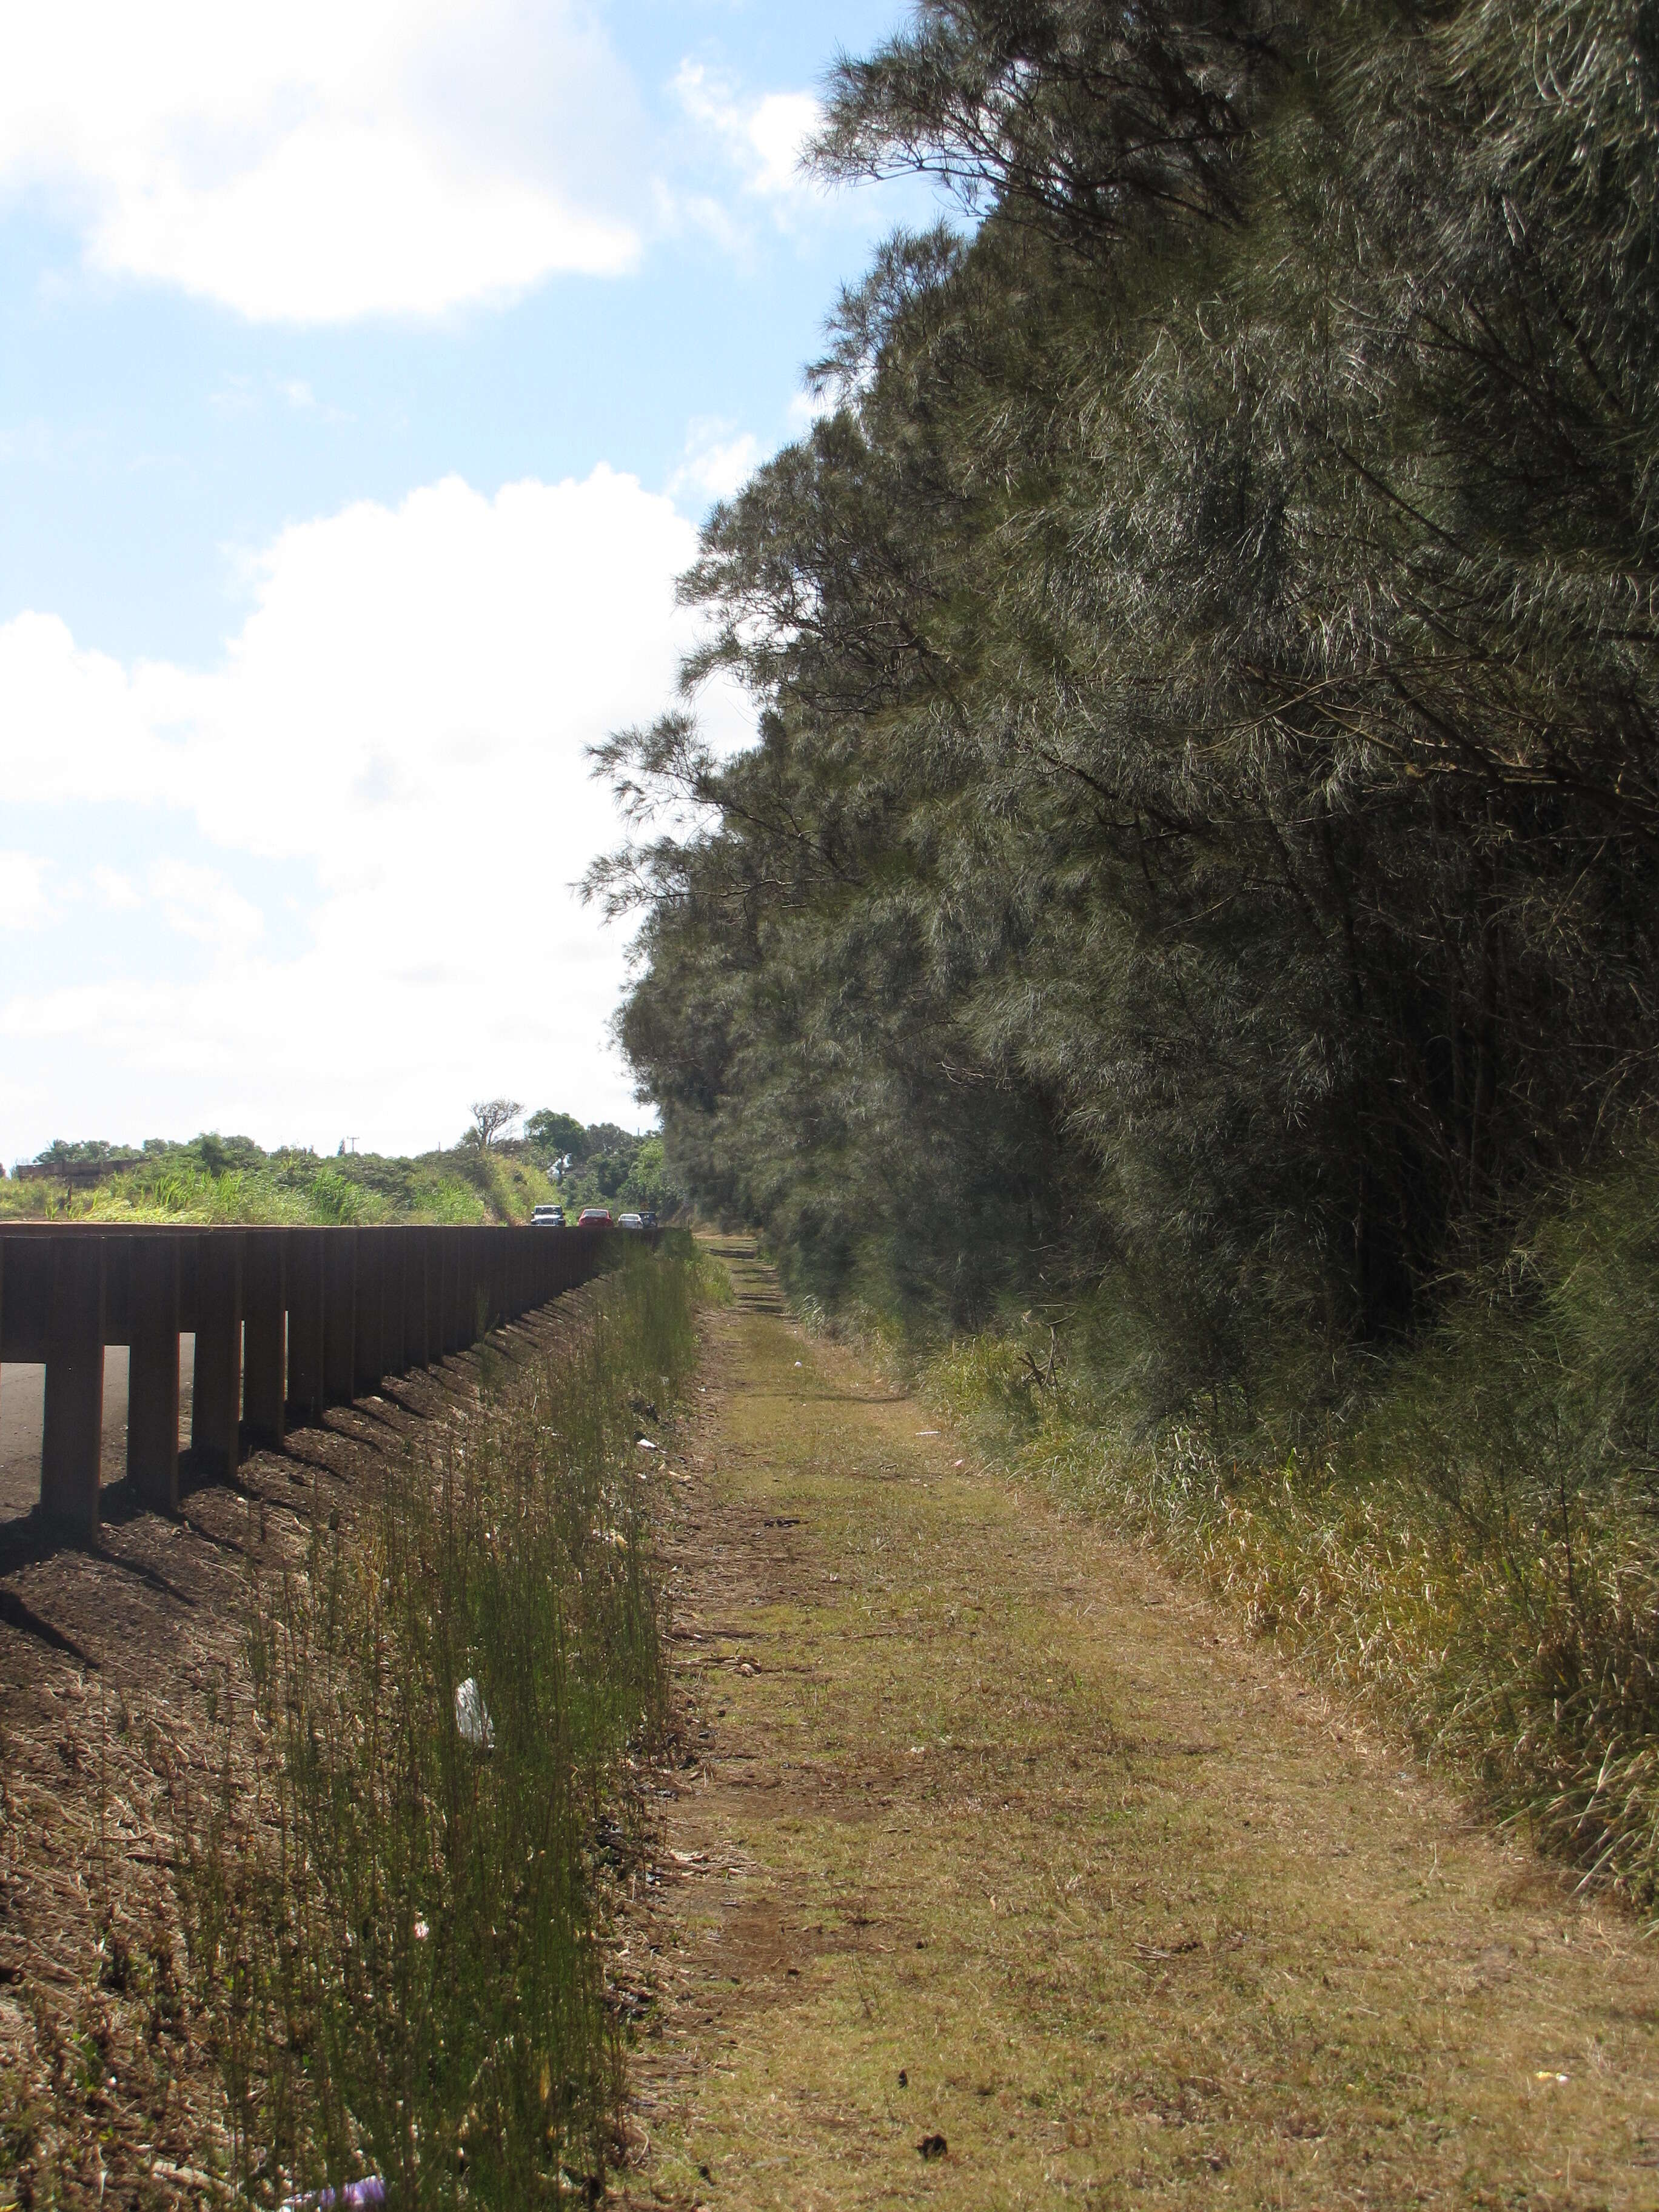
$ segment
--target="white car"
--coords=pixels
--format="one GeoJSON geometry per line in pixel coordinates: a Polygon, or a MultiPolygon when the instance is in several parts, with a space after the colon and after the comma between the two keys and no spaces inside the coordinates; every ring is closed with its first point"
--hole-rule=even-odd
{"type": "Polygon", "coordinates": [[[556,1204],[539,1204],[534,1206],[531,1218],[531,1225],[551,1226],[565,1226],[565,1212],[562,1206],[556,1204]]]}
{"type": "Polygon", "coordinates": [[[641,1229],[643,1225],[641,1215],[636,1212],[625,1212],[619,1216],[617,1226],[623,1229],[641,1229]]]}

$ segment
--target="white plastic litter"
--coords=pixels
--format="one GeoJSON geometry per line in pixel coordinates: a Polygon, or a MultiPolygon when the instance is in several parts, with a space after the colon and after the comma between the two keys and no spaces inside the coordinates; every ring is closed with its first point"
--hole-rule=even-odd
{"type": "Polygon", "coordinates": [[[457,1728],[464,1741],[474,1748],[486,1751],[492,1750],[495,1740],[493,1725],[475,1678],[468,1677],[458,1686],[455,1696],[455,1713],[457,1728]]]}

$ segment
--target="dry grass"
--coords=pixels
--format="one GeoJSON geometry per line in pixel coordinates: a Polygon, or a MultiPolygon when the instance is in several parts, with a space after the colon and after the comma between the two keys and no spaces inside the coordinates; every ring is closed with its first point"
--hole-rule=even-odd
{"type": "Polygon", "coordinates": [[[666,1828],[657,2030],[637,2062],[651,2151],[629,2201],[685,2206],[1165,2204],[1638,2206],[1659,2201],[1659,1962],[1620,1915],[1573,1900],[1527,1852],[1483,1833],[1386,1735],[1310,1687],[1146,1554],[1056,1509],[1046,1488],[986,1474],[945,1423],[859,1364],[743,1301],[718,1334],[674,1557],[676,1665],[688,1765],[666,1828]]]}
{"type": "Polygon", "coordinates": [[[963,1422],[994,1462],[1118,1529],[1154,1542],[1169,1563],[1236,1610],[1244,1626],[1407,1730],[1417,1750],[1595,1885],[1610,1884],[1640,1910],[1650,1910],[1659,1889],[1659,1564],[1647,1486],[1564,1465],[1553,1407],[1531,1419],[1501,1348],[1434,1366],[1381,1400],[1366,1427],[1321,1449],[1263,1456],[1255,1433],[1234,1453],[1194,1427],[1144,1439],[1065,1367],[1040,1388],[1018,1338],[988,1336],[960,1341],[922,1367],[919,1387],[963,1422]]]}

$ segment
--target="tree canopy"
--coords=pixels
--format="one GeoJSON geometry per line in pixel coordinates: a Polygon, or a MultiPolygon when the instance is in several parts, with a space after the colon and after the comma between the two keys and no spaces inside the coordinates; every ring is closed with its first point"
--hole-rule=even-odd
{"type": "Polygon", "coordinates": [[[957,194],[963,222],[890,240],[835,308],[812,378],[830,410],[710,516],[683,592],[709,623],[670,712],[599,750],[637,833],[589,878],[592,896],[641,915],[641,960],[618,1024],[679,1187],[769,1231],[799,1284],[830,1299],[857,1293],[972,1325],[1007,1301],[1098,1293],[1138,1324],[1136,1358],[1154,1407],[1249,1384],[1262,1345],[1374,1346],[1419,1326],[1450,1271],[1509,1237],[1537,1194],[1641,1115],[1653,1091],[1659,763],[1655,747],[1656,129],[1659,33],[1644,0],[923,0],[903,33],[838,70],[816,159],[829,175],[931,173],[957,194]],[[735,674],[759,708],[758,743],[722,761],[698,737],[695,689],[716,670],[735,674]]]}
{"type": "Polygon", "coordinates": [[[464,1136],[464,1141],[483,1149],[488,1148],[509,1130],[522,1111],[522,1103],[503,1097],[473,1103],[471,1107],[472,1122],[464,1136]]]}

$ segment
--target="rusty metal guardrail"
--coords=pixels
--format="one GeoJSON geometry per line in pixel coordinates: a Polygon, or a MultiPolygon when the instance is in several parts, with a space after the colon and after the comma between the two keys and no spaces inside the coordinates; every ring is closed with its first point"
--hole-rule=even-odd
{"type": "Polygon", "coordinates": [[[40,1504],[44,1514],[89,1535],[99,1522],[104,1353],[110,1344],[130,1347],[126,1476],[144,1504],[171,1513],[179,1501],[179,1336],[195,1335],[191,1471],[234,1474],[246,1441],[280,1446],[289,1425],[319,1420],[326,1407],[372,1393],[383,1379],[434,1362],[596,1274],[607,1231],[537,1227],[139,1227],[16,1223],[0,1225],[0,1362],[44,1362],[46,1371],[40,1504]]]}

